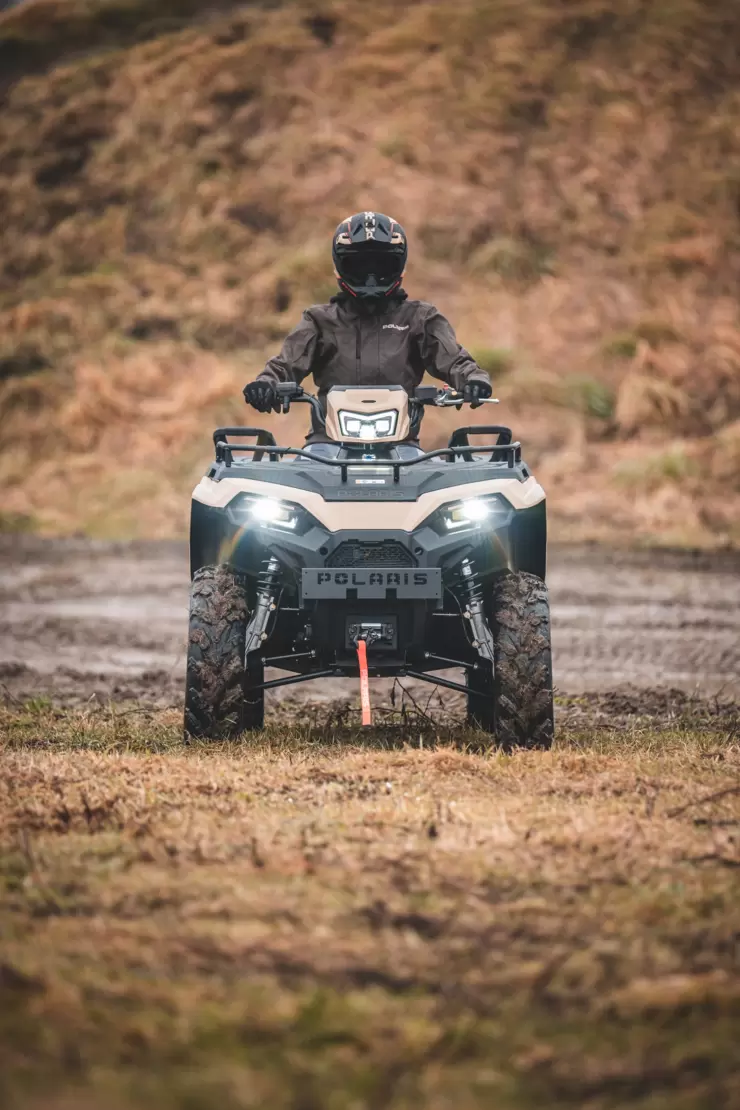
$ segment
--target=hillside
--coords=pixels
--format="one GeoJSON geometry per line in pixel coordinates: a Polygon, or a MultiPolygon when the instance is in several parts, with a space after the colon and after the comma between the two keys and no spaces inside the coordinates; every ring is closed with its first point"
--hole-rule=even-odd
{"type": "MultiPolygon", "coordinates": [[[[0,468],[4,526],[110,534],[168,535],[183,530],[190,487],[208,456],[210,426],[244,416],[240,390],[308,303],[331,294],[328,236],[341,215],[368,207],[391,212],[406,224],[413,245],[407,285],[412,294],[437,302],[497,381],[501,419],[511,420],[548,490],[556,537],[719,545],[740,542],[740,42],[740,7],[732,0],[443,0],[363,5],[344,0],[209,4],[191,0],[30,0],[0,15],[0,468]]],[[[442,426],[427,427],[428,442],[443,435],[442,426]]]]}

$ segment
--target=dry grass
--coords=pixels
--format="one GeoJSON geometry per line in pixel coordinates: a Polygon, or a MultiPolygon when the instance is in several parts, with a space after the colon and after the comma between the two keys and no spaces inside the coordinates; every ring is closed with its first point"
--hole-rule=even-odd
{"type": "Polygon", "coordinates": [[[671,716],[667,699],[661,724],[605,702],[600,714],[578,699],[561,706],[561,735],[553,754],[485,755],[409,720],[365,737],[333,718],[299,726],[287,716],[255,743],[181,749],[178,714],[109,707],[64,715],[43,703],[2,711],[1,842],[0,1080],[3,1105],[14,1108],[133,1107],[411,1108],[638,1107],[679,1110],[735,1106],[740,1090],[736,1049],[738,1009],[738,750],[736,712],[686,704],[671,716]]]}
{"type": "MultiPolygon", "coordinates": [[[[499,392],[535,460],[546,460],[557,532],[571,536],[574,518],[594,534],[661,536],[676,524],[662,489],[647,491],[640,512],[609,484],[613,461],[681,435],[712,455],[711,470],[730,468],[734,450],[717,434],[740,417],[740,319],[737,306],[740,156],[739,8],[729,0],[533,0],[529,3],[422,0],[404,6],[385,0],[368,7],[344,0],[247,5],[180,0],[35,0],[0,17],[0,208],[0,473],[11,510],[48,529],[162,534],[182,528],[181,505],[214,419],[231,417],[242,386],[308,301],[330,294],[327,233],[347,210],[376,206],[402,216],[413,238],[410,291],[437,302],[454,318],[467,345],[494,353],[491,368],[507,370],[499,392]],[[89,441],[82,443],[68,398],[78,392],[85,421],[95,409],[89,441]],[[552,404],[518,382],[520,376],[556,379],[552,404]],[[562,381],[594,382],[587,397],[562,381]],[[30,437],[43,479],[28,463],[30,437]],[[133,472],[120,489],[120,459],[133,472]],[[164,397],[158,425],[150,401],[164,397]],[[165,433],[166,452],[152,445],[165,433]]],[[[682,487],[692,543],[737,541],[738,489],[713,499],[687,481],[682,487]]]]}

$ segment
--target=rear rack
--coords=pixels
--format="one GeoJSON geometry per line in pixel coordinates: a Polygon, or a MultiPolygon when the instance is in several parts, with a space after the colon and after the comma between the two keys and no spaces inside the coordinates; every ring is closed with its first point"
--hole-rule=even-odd
{"type": "MultiPolygon", "coordinates": [[[[220,428],[213,433],[217,462],[227,467],[233,466],[235,453],[254,453],[253,462],[261,462],[265,454],[269,454],[270,462],[276,462],[286,455],[308,459],[312,462],[340,469],[342,483],[348,482],[348,471],[350,467],[376,469],[380,466],[392,467],[394,484],[400,482],[400,470],[436,458],[447,458],[451,463],[459,456],[471,459],[473,450],[491,453],[489,461],[502,463],[512,469],[521,462],[521,444],[517,442],[486,444],[471,448],[468,442],[463,445],[457,445],[450,442],[450,446],[421,454],[415,458],[404,460],[347,460],[329,459],[302,449],[277,446],[272,434],[261,429],[238,428],[220,428]],[[229,435],[257,435],[257,445],[229,443],[224,437],[229,435]]],[[[460,429],[460,431],[472,431],[476,429],[460,429]]]]}

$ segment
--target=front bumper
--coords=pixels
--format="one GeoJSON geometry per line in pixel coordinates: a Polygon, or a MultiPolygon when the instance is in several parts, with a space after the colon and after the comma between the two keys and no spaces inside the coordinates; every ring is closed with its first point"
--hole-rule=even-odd
{"type": "MultiPolygon", "coordinates": [[[[392,530],[381,532],[354,528],[331,532],[315,523],[300,535],[263,523],[235,524],[227,509],[209,506],[195,500],[192,504],[190,541],[191,575],[203,566],[227,563],[249,578],[256,578],[268,557],[273,556],[279,561],[286,586],[296,597],[301,596],[304,570],[413,571],[438,570],[443,582],[455,573],[464,558],[474,559],[478,574],[485,575],[511,570],[524,570],[545,578],[546,510],[544,501],[528,509],[511,510],[490,524],[454,534],[440,535],[427,521],[411,532],[392,530]],[[348,544],[369,551],[367,565],[343,565],[337,561],[348,544]],[[402,568],[395,554],[391,554],[392,562],[382,566],[382,542],[405,554],[402,568]]],[[[383,589],[392,590],[401,584],[384,582],[383,589]]],[[[394,594],[383,593],[383,597],[393,600],[394,594]]]]}

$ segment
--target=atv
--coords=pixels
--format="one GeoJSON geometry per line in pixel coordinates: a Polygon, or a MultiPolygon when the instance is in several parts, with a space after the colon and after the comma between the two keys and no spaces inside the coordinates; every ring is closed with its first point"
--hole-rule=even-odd
{"type": "Polygon", "coordinates": [[[549,604],[546,586],[546,495],[528,468],[508,426],[490,425],[457,428],[445,448],[424,452],[416,443],[425,406],[462,408],[462,394],[421,385],[410,398],[402,387],[334,386],[323,404],[296,384],[279,384],[277,408],[286,414],[299,401],[312,407],[313,440],[304,448],[280,447],[271,432],[255,427],[223,427],[214,432],[215,460],[193,492],[190,543],[192,577],[185,715],[185,737],[227,738],[264,727],[265,692],[280,686],[331,677],[359,678],[363,724],[370,724],[369,677],[406,676],[466,694],[468,720],[503,748],[550,748],[554,736],[549,604]],[[453,669],[464,672],[464,683],[440,673],[453,669]],[[265,667],[276,668],[284,675],[265,681],[265,667]]]}

